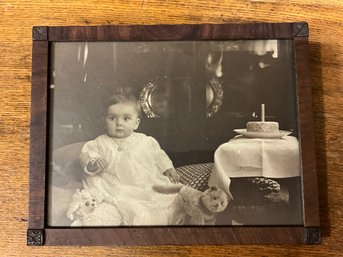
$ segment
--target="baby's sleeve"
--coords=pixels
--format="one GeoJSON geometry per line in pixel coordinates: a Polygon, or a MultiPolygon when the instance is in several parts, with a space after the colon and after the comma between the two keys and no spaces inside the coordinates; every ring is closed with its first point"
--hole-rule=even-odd
{"type": "Polygon", "coordinates": [[[162,173],[169,169],[174,168],[173,163],[165,152],[166,151],[162,150],[159,144],[155,138],[150,137],[151,139],[151,144],[150,144],[152,149],[154,158],[157,166],[160,172],[161,173],[162,173]]]}
{"type": "Polygon", "coordinates": [[[80,157],[80,161],[84,171],[88,174],[90,175],[94,175],[98,173],[99,172],[90,172],[87,170],[87,166],[89,162],[93,162],[94,163],[97,159],[101,158],[101,150],[96,140],[91,140],[93,141],[88,141],[83,147],[81,151],[80,157]]]}

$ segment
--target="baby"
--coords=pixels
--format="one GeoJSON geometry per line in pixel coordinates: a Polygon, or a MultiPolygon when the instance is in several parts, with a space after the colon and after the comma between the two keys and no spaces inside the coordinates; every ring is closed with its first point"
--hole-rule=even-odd
{"type": "Polygon", "coordinates": [[[140,119],[140,104],[134,97],[130,95],[119,94],[112,97],[106,105],[106,111],[104,121],[106,129],[106,133],[89,142],[84,145],[80,157],[85,174],[83,181],[83,187],[93,195],[98,197],[97,202],[106,201],[115,204],[126,219],[126,224],[131,225],[165,225],[168,215],[167,210],[176,195],[168,196],[157,193],[152,190],[152,185],[166,185],[179,182],[179,176],[167,154],[160,148],[159,144],[154,138],[141,133],[134,132],[139,127],[140,119]],[[156,215],[156,210],[159,214],[157,219],[156,215]]]}

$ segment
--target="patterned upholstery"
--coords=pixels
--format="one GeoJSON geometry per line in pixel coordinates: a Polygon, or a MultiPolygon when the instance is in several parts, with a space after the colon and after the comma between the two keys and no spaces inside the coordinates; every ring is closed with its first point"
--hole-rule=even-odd
{"type": "Polygon", "coordinates": [[[208,187],[207,183],[211,173],[213,167],[213,163],[205,163],[201,164],[196,164],[184,166],[177,168],[176,169],[180,176],[180,182],[188,186],[192,187],[201,191],[205,191],[208,187]]]}

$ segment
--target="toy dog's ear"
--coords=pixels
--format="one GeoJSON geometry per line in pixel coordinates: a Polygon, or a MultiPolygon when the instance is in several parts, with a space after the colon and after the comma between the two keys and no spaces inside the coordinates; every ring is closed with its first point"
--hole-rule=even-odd
{"type": "Polygon", "coordinates": [[[74,220],[74,216],[73,213],[79,209],[80,205],[79,203],[74,203],[74,204],[72,203],[69,208],[67,212],[67,216],[70,220],[74,220]]]}
{"type": "Polygon", "coordinates": [[[74,215],[72,214],[80,208],[80,203],[79,190],[76,191],[78,192],[73,195],[73,199],[69,206],[69,208],[67,212],[67,216],[70,220],[74,220],[74,215]]]}
{"type": "Polygon", "coordinates": [[[73,221],[74,219],[74,215],[73,214],[76,209],[72,208],[69,208],[67,212],[67,218],[73,221]]]}

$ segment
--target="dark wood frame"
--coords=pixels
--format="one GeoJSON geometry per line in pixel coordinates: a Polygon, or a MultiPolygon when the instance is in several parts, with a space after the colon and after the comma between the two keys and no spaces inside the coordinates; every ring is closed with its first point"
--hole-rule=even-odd
{"type": "Polygon", "coordinates": [[[315,155],[311,92],[308,57],[308,25],[305,21],[298,23],[264,23],[205,25],[159,25],[147,26],[139,25],[129,26],[65,27],[33,27],[32,79],[31,122],[30,167],[29,221],[27,235],[27,245],[34,245],[180,245],[205,244],[317,244],[321,241],[318,200],[317,177],[315,155]],[[67,228],[47,227],[45,219],[46,211],[46,192],[48,125],[49,49],[50,42],[93,41],[162,41],[185,40],[229,40],[232,39],[292,39],[294,42],[296,70],[296,82],[298,118],[302,166],[303,210],[304,226],[244,226],[240,227],[232,226],[202,227],[124,227],[102,228],[67,228]]]}

